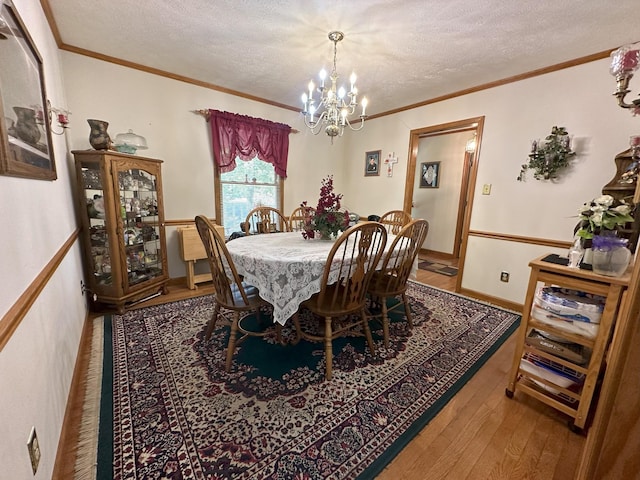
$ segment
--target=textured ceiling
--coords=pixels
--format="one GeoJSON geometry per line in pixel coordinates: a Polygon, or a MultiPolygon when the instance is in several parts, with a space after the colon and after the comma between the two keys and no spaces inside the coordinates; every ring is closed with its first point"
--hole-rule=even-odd
{"type": "Polygon", "coordinates": [[[331,70],[333,44],[326,38],[329,31],[342,30],[346,38],[338,44],[338,73],[345,85],[352,70],[358,74],[358,90],[369,98],[368,114],[378,114],[560,63],[612,49],[622,44],[640,40],[640,30],[637,26],[638,0],[618,0],[611,2],[600,0],[347,0],[341,1],[313,0],[112,0],[101,2],[81,0],[41,0],[49,5],[63,45],[79,48],[161,70],[276,103],[297,108],[301,106],[300,96],[322,67],[331,70]]]}

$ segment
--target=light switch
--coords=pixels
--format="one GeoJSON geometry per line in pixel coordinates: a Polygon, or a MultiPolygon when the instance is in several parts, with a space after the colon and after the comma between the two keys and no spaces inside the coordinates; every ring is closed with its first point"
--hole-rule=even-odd
{"type": "Polygon", "coordinates": [[[483,185],[482,194],[485,195],[490,195],[491,189],[491,184],[485,184],[483,185]]]}

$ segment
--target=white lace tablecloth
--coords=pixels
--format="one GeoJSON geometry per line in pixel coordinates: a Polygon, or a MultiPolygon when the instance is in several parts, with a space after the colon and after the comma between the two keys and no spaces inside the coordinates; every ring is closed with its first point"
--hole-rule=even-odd
{"type": "MultiPolygon", "coordinates": [[[[308,299],[314,294],[320,292],[322,276],[329,253],[335,242],[317,239],[305,240],[299,231],[273,234],[252,235],[235,239],[226,244],[238,272],[246,282],[258,288],[260,297],[273,305],[273,320],[283,325],[298,309],[301,303],[308,299]]],[[[336,282],[339,274],[339,261],[336,261],[336,268],[329,273],[328,284],[336,282]]],[[[389,249],[396,236],[388,234],[385,250],[389,249]]],[[[417,257],[413,267],[414,272],[417,271],[417,257]]]]}
{"type": "Polygon", "coordinates": [[[299,231],[273,234],[253,235],[234,239],[226,245],[238,272],[246,282],[258,288],[261,297],[273,305],[273,320],[283,325],[298,309],[300,304],[321,290],[321,280],[327,259],[334,242],[319,239],[305,240],[299,231]]]}

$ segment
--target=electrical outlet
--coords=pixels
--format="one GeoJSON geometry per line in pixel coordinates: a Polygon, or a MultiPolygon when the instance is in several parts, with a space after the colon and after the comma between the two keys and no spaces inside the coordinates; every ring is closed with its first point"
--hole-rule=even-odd
{"type": "Polygon", "coordinates": [[[91,291],[84,282],[83,280],[80,281],[81,289],[81,294],[84,295],[87,293],[91,293],[91,297],[95,303],[97,300],[97,294],[96,294],[92,292],[91,291]]]}
{"type": "Polygon", "coordinates": [[[490,195],[491,189],[491,184],[485,184],[483,185],[482,194],[485,195],[490,195]]]}
{"type": "Polygon", "coordinates": [[[508,272],[504,271],[502,271],[500,275],[500,280],[503,282],[509,282],[509,279],[510,275],[508,272]]]}
{"type": "Polygon", "coordinates": [[[30,459],[33,473],[35,475],[37,471],[41,455],[39,444],[36,433],[35,425],[31,430],[27,444],[30,459]]]}

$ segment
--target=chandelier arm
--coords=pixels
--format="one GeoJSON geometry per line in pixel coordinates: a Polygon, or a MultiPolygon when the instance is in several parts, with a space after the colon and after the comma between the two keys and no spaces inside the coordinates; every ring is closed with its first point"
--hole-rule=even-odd
{"type": "Polygon", "coordinates": [[[323,111],[313,123],[309,122],[308,118],[305,114],[304,119],[305,125],[311,130],[314,135],[318,135],[321,130],[327,113],[323,111]]]}
{"type": "Polygon", "coordinates": [[[365,118],[364,116],[360,116],[360,126],[356,128],[357,127],[354,127],[348,119],[346,119],[346,123],[349,128],[353,131],[357,131],[361,130],[364,126],[364,122],[365,118]]]}

